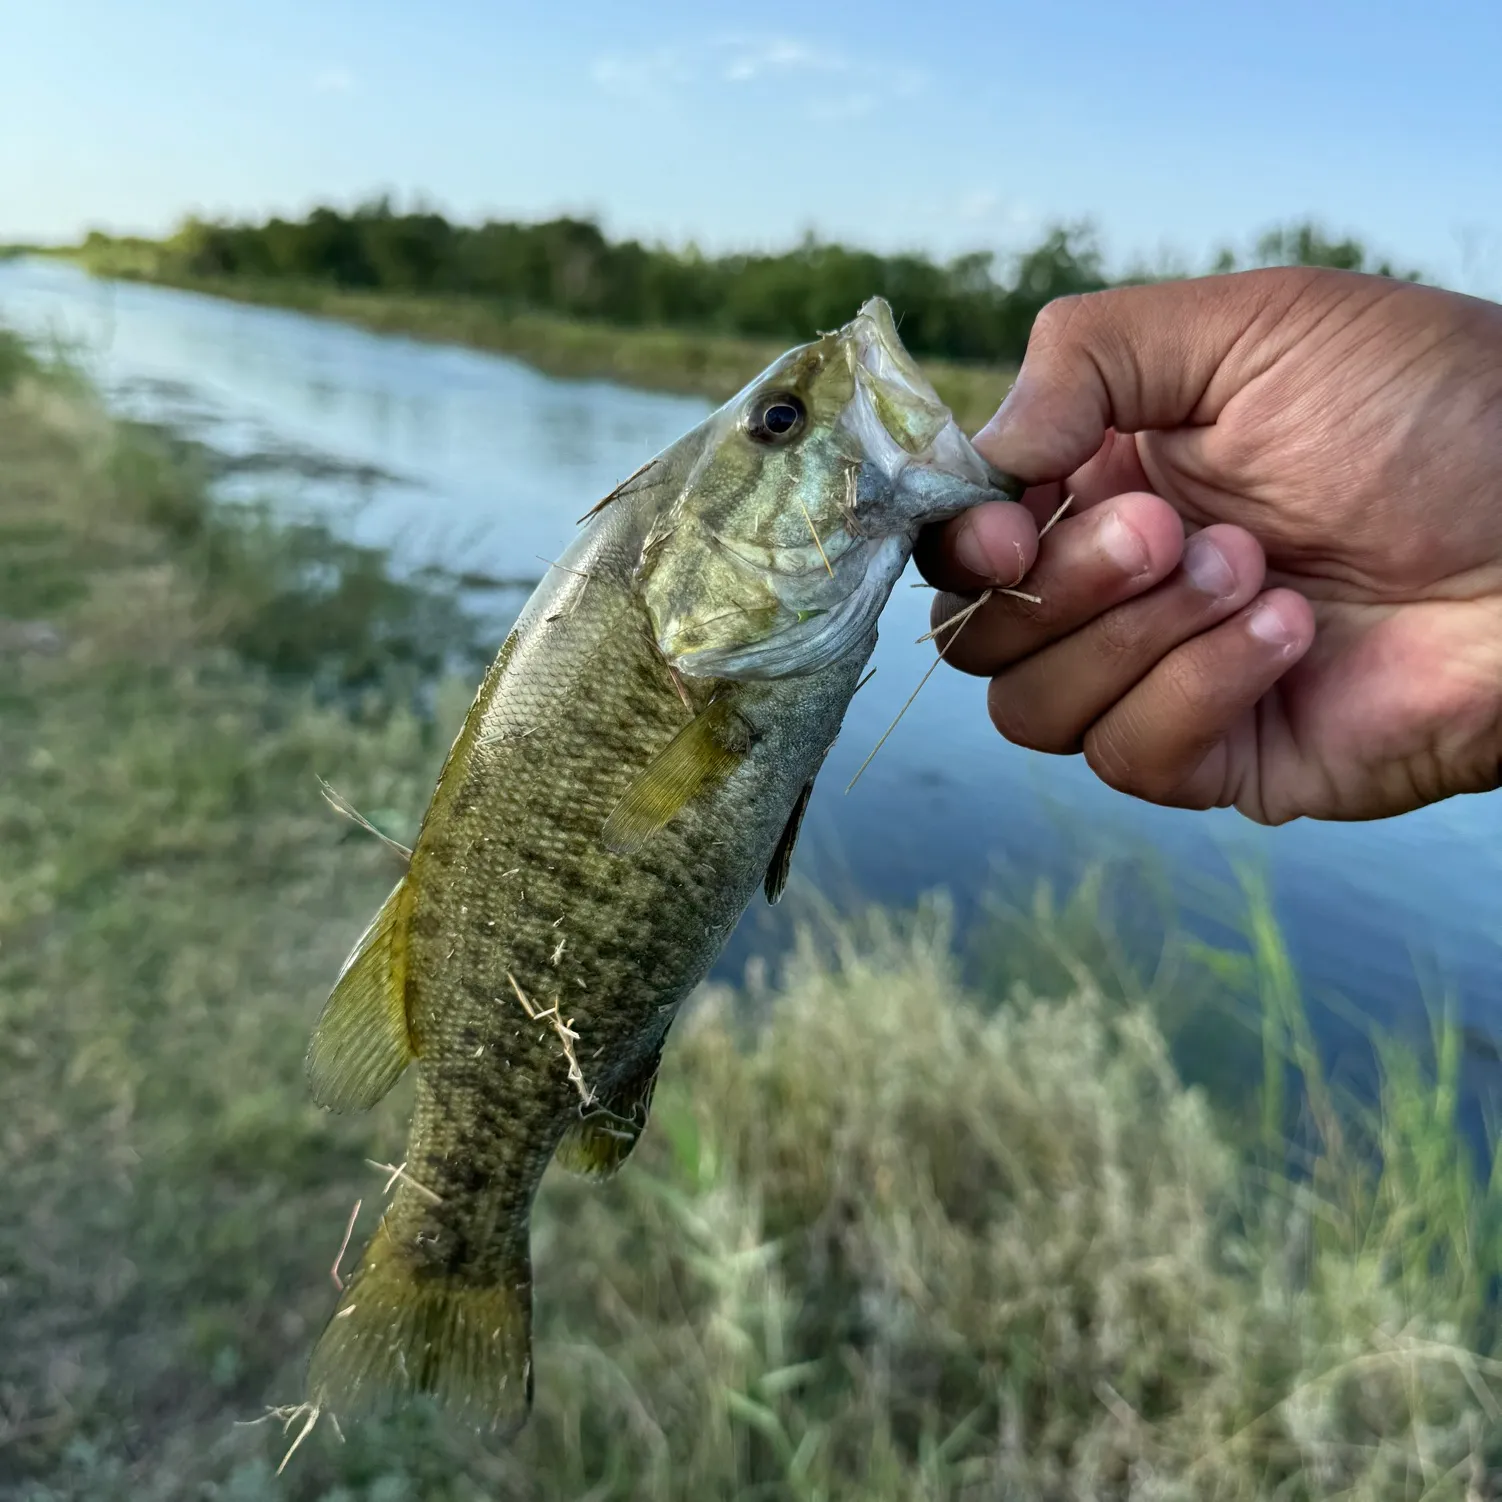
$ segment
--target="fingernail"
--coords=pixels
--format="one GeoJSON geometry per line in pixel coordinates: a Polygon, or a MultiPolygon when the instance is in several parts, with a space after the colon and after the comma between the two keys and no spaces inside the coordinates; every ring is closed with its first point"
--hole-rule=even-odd
{"type": "Polygon", "coordinates": [[[1146,573],[1151,563],[1149,550],[1141,536],[1113,512],[1106,515],[1099,525],[1097,534],[1100,547],[1112,563],[1131,579],[1146,573]]]}
{"type": "Polygon", "coordinates": [[[1224,599],[1234,592],[1236,581],[1234,572],[1225,555],[1215,542],[1203,533],[1196,533],[1187,540],[1182,557],[1182,568],[1189,581],[1197,590],[1213,599],[1224,599]]]}
{"type": "Polygon", "coordinates": [[[1247,619],[1247,629],[1254,637],[1283,652],[1290,650],[1296,644],[1296,636],[1276,605],[1269,601],[1262,601],[1254,606],[1247,619]]]}

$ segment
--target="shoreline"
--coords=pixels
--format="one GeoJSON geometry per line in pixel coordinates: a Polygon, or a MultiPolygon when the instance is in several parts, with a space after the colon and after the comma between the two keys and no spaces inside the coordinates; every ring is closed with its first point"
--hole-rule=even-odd
{"type": "MultiPolygon", "coordinates": [[[[723,402],[784,351],[788,342],[665,327],[633,328],[520,311],[464,294],[400,294],[348,290],[309,281],[202,276],[162,269],[136,254],[98,256],[77,250],[51,252],[102,280],[141,282],[253,305],[279,308],[350,324],[375,333],[397,335],[511,356],[555,378],[611,381],[628,387],[723,402]]],[[[1012,366],[974,366],[924,359],[920,364],[964,430],[972,433],[989,419],[1017,374],[1012,366]]]]}

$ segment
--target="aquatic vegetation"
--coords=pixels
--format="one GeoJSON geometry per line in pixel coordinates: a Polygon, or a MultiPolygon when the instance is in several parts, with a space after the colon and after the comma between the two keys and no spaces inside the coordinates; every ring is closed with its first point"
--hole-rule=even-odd
{"type": "Polygon", "coordinates": [[[275,1423],[236,1427],[296,1398],[358,1182],[365,1231],[399,1151],[403,1099],[352,1122],[325,1117],[306,1100],[300,1059],[331,972],[399,869],[388,850],[326,810],[316,779],[323,774],[388,833],[407,841],[470,688],[319,695],[303,674],[244,655],[224,631],[193,528],[159,520],[191,513],[194,488],[170,450],[118,462],[121,434],[86,401],[24,370],[0,402],[0,766],[0,1092],[0,1495],[22,1499],[286,1499],[967,1496],[1488,1501],[1502,1493],[1502,1335],[1497,1326],[1502,1170],[1468,1153],[1456,1126],[1456,1035],[1439,1011],[1428,1051],[1381,1044],[1378,1097],[1356,1101],[1312,1066],[1297,983],[1254,901],[1244,942],[1209,979],[1186,967],[1147,998],[1120,979],[1085,892],[1028,908],[967,982],[945,906],[833,918],[806,901],[802,940],[785,960],[701,997],[667,1066],[637,1157],[609,1186],[550,1178],[538,1207],[539,1409],[515,1450],[476,1449],[421,1413],[338,1440],[322,1426],[274,1478],[287,1444],[275,1423]],[[1163,1033],[1213,981],[1262,1019],[1282,1099],[1250,1132],[1173,1068],[1163,1033]]]}

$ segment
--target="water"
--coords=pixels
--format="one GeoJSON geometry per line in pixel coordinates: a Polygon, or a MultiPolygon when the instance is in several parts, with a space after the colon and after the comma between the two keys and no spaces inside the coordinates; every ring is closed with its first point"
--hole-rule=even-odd
{"type": "MultiPolygon", "coordinates": [[[[336,323],[149,286],[95,282],[68,265],[30,259],[0,263],[0,320],[33,334],[58,336],[76,349],[118,412],[178,426],[246,463],[225,488],[274,495],[282,504],[330,515],[356,539],[395,547],[406,564],[436,563],[504,577],[535,576],[566,546],[580,513],[707,411],[705,403],[599,383],[555,380],[507,358],[363,332],[336,323]]],[[[1006,745],[988,726],[982,684],[941,669],[850,795],[843,789],[931,661],[932,647],[914,642],[927,628],[928,593],[903,581],[884,616],[874,679],[857,697],[811,801],[796,868],[848,901],[859,893],[900,903],[942,885],[964,904],[994,879],[1024,890],[1040,874],[1066,884],[1102,856],[1149,853],[1185,895],[1228,879],[1232,861],[1251,859],[1268,873],[1289,942],[1311,988],[1334,990],[1381,1019],[1417,1017],[1420,975],[1451,990],[1473,1028],[1502,1034],[1501,803],[1496,796],[1463,799],[1382,823],[1258,829],[1232,813],[1191,814],[1142,806],[1099,785],[1079,760],[1047,758],[1006,745]]],[[[722,963],[733,972],[768,930],[756,908],[722,963]]]]}

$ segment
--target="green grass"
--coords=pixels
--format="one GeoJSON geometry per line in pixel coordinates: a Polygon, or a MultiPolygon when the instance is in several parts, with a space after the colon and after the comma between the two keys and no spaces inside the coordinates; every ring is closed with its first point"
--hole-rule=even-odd
{"type": "MultiPolygon", "coordinates": [[[[147,241],[118,241],[75,255],[95,275],[153,282],[238,301],[282,307],[371,329],[510,354],[549,374],[565,377],[605,379],[643,388],[725,400],[785,350],[786,342],[662,328],[628,328],[518,310],[473,296],[350,291],[311,281],[194,275],[179,268],[160,245],[147,241]]],[[[1016,370],[926,360],[923,366],[965,430],[974,431],[991,416],[1013,381],[1016,370]]]]}
{"type": "Polygon", "coordinates": [[[320,803],[321,774],[398,837],[409,837],[474,676],[441,677],[470,647],[442,592],[409,599],[371,556],[251,513],[210,511],[193,453],[103,418],[87,394],[0,338],[0,767],[0,1496],[19,1499],[283,1499],[821,1498],[1482,1499],[1502,1498],[1502,1171],[1471,1160],[1456,1129],[1457,1033],[1440,1013],[1431,1050],[1380,1042],[1380,1101],[1356,1101],[1321,1073],[1294,975],[1260,893],[1248,890],[1246,944],[1137,976],[1113,947],[1095,887],[990,918],[984,961],[962,969],[946,903],[837,918],[808,899],[798,946],[737,991],[709,988],[674,1037],[650,1126],[628,1169],[605,1187],[550,1175],[537,1211],[538,1409],[510,1451],[465,1440],[422,1412],[336,1437],[321,1421],[278,1480],[279,1424],[238,1425],[299,1396],[302,1362],[334,1296],[328,1273],[355,1198],[370,1230],[383,1180],[364,1160],[399,1160],[407,1092],[363,1119],[330,1118],[306,1102],[300,1055],[331,976],[395,873],[389,856],[320,803]],[[1230,1111],[1183,1082],[1165,1037],[1213,996],[1241,1001],[1265,1040],[1264,1096],[1230,1111]]]}

